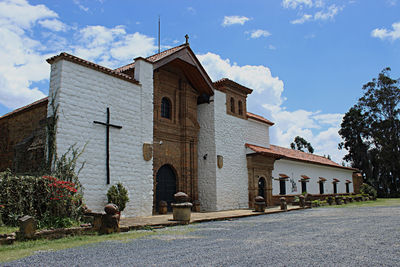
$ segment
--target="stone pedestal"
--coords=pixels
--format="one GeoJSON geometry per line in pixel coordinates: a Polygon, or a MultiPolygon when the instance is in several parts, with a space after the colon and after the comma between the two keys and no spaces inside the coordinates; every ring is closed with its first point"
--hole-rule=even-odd
{"type": "Polygon", "coordinates": [[[33,238],[34,235],[36,230],[36,222],[34,218],[30,216],[26,215],[19,219],[20,226],[18,234],[18,238],[23,239],[28,239],[33,238]]]}
{"type": "Polygon", "coordinates": [[[113,204],[107,204],[104,209],[106,213],[102,215],[101,220],[101,226],[99,232],[102,234],[108,234],[118,232],[120,231],[119,225],[120,217],[120,213],[117,205],[113,204]]]}
{"type": "Polygon", "coordinates": [[[257,196],[255,199],[254,206],[255,210],[253,211],[258,212],[265,212],[266,206],[265,199],[261,196],[257,196]]]}
{"type": "Polygon", "coordinates": [[[281,210],[287,211],[287,204],[286,199],[285,197],[281,197],[280,200],[280,206],[281,210]]]}

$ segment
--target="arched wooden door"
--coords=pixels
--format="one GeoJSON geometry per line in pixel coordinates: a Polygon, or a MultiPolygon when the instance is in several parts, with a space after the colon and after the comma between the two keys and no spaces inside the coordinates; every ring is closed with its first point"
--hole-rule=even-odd
{"type": "Polygon", "coordinates": [[[262,196],[265,200],[266,199],[265,194],[266,185],[266,181],[265,178],[261,177],[260,179],[259,177],[258,184],[258,196],[262,196]]]}
{"type": "Polygon", "coordinates": [[[171,211],[171,205],[174,201],[174,195],[176,192],[176,177],[174,169],[169,165],[163,165],[158,171],[156,177],[156,209],[158,212],[159,208],[159,202],[162,201],[166,201],[168,205],[168,210],[171,211]]]}

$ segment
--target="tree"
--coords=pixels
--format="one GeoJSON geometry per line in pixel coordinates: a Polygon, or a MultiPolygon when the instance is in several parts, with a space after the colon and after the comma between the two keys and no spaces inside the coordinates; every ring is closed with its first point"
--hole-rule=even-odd
{"type": "Polygon", "coordinates": [[[344,158],[345,161],[350,162],[352,166],[361,170],[364,174],[366,182],[377,188],[379,196],[400,196],[400,97],[399,80],[392,79],[389,74],[391,68],[386,68],[375,78],[363,86],[364,94],[358,101],[344,116],[339,133],[343,137],[343,142],[339,144],[339,150],[344,148],[349,152],[344,158]]]}
{"type": "Polygon", "coordinates": [[[314,151],[312,145],[303,138],[299,136],[296,136],[294,139],[294,143],[293,141],[290,145],[292,149],[296,150],[296,149],[301,151],[304,152],[304,149],[307,149],[309,153],[313,153],[314,151]]]}

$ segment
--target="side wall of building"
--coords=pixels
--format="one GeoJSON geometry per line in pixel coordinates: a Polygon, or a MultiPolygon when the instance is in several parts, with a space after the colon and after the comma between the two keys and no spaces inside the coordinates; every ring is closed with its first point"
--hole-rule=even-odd
{"type": "Polygon", "coordinates": [[[247,134],[246,136],[245,143],[247,143],[264,147],[269,148],[270,144],[269,133],[269,125],[266,124],[261,122],[255,121],[257,120],[248,119],[247,122],[247,134]]]}
{"type": "Polygon", "coordinates": [[[214,95],[215,115],[215,134],[216,154],[223,157],[223,168],[217,167],[216,171],[217,191],[217,210],[222,210],[244,208],[248,208],[248,178],[246,152],[244,142],[247,138],[248,124],[247,120],[227,114],[226,105],[226,94],[216,90],[214,95]]]}
{"type": "MultiPolygon", "coordinates": [[[[58,107],[58,115],[56,143],[58,156],[64,153],[73,145],[85,150],[79,159],[78,166],[85,161],[85,166],[80,173],[79,177],[84,189],[84,199],[89,208],[100,213],[107,202],[106,194],[111,185],[121,182],[128,189],[130,201],[122,215],[129,216],[143,216],[152,214],[153,193],[153,179],[152,160],[148,161],[143,160],[143,143],[152,143],[153,129],[153,72],[152,65],[144,61],[140,62],[141,67],[136,78],[142,81],[141,86],[109,75],[91,68],[73,63],[65,60],[59,60],[51,65],[50,92],[50,99],[55,95],[55,103],[58,107]],[[122,126],[122,129],[110,128],[110,170],[111,184],[106,184],[106,126],[99,124],[95,124],[94,121],[106,122],[106,109],[110,108],[110,123],[122,126]]],[[[49,116],[51,116],[50,107],[49,105],[49,116]]]]}
{"type": "MultiPolygon", "coordinates": [[[[348,170],[337,168],[289,160],[283,159],[275,161],[273,173],[273,195],[279,195],[280,191],[280,186],[279,181],[275,178],[279,178],[279,174],[285,174],[290,177],[288,181],[286,181],[286,195],[297,194],[301,194],[301,182],[299,182],[302,174],[310,177],[309,182],[307,182],[307,192],[311,194],[319,194],[319,177],[323,177],[328,180],[324,184],[324,194],[333,194],[333,184],[332,184],[334,177],[340,181],[337,185],[337,193],[346,193],[346,185],[345,187],[346,180],[352,181],[352,170],[348,170]],[[293,186],[294,184],[297,189],[295,192],[293,186]]],[[[351,194],[354,190],[352,184],[349,187],[351,194]]]]}
{"type": "Polygon", "coordinates": [[[206,211],[213,211],[217,209],[217,190],[216,171],[217,171],[215,139],[215,125],[214,102],[198,105],[198,114],[197,118],[200,126],[198,141],[198,179],[199,199],[201,206],[201,210],[206,211]]]}
{"type": "Polygon", "coordinates": [[[41,166],[44,160],[44,153],[45,133],[47,110],[47,100],[44,99],[33,105],[22,110],[9,115],[7,115],[0,119],[0,171],[5,171],[6,169],[10,169],[19,172],[35,171],[41,166]]]}

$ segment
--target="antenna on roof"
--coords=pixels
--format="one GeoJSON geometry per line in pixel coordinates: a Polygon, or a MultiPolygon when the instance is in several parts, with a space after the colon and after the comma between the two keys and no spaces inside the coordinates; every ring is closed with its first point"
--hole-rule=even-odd
{"type": "Polygon", "coordinates": [[[158,27],[158,53],[160,53],[160,16],[159,14],[158,27]]]}

